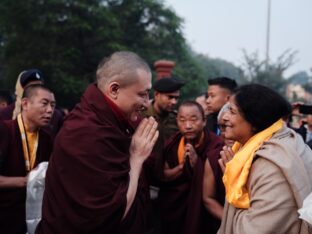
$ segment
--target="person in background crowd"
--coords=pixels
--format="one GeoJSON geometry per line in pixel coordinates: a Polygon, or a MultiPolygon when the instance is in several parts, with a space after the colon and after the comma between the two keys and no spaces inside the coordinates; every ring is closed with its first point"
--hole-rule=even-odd
{"type": "MultiPolygon", "coordinates": [[[[154,99],[150,103],[148,109],[144,112],[144,116],[153,116],[158,124],[159,137],[154,148],[153,153],[153,157],[150,158],[148,163],[152,166],[153,174],[157,180],[162,177],[162,154],[165,142],[174,134],[179,131],[176,121],[177,114],[176,109],[177,104],[180,97],[180,90],[185,84],[185,82],[176,78],[172,77],[162,78],[154,82],[153,86],[154,92],[154,99]]],[[[153,186],[152,197],[157,197],[158,188],[153,186]]]]}
{"type": "Polygon", "coordinates": [[[294,130],[297,132],[301,135],[303,139],[306,143],[312,140],[312,114],[309,114],[308,116],[307,114],[303,121],[300,127],[294,130]]]}
{"type": "MultiPolygon", "coordinates": [[[[44,84],[44,79],[42,74],[40,70],[36,69],[31,69],[23,71],[19,74],[16,84],[15,91],[15,95],[16,99],[15,102],[5,108],[1,109],[0,110],[0,119],[5,120],[16,119],[17,115],[21,112],[21,100],[23,93],[24,89],[29,86],[35,84],[44,84]]],[[[45,126],[46,129],[51,135],[54,138],[62,125],[63,119],[62,115],[59,110],[55,110],[49,125],[45,126]]]]}
{"type": "Polygon", "coordinates": [[[216,220],[210,205],[211,203],[221,205],[224,201],[224,188],[222,182],[222,172],[219,166],[218,161],[223,144],[222,139],[213,133],[208,131],[205,127],[206,122],[204,112],[200,104],[194,101],[185,101],[179,106],[177,117],[177,124],[180,131],[167,141],[163,154],[164,160],[164,181],[160,188],[159,200],[162,220],[163,233],[216,233],[220,224],[220,220],[216,220]],[[211,179],[207,189],[206,203],[209,213],[205,208],[202,198],[203,190],[203,179],[205,164],[209,164],[210,170],[205,172],[211,179]]]}
{"type": "Polygon", "coordinates": [[[234,141],[225,137],[225,122],[223,118],[224,114],[228,111],[229,111],[229,107],[230,107],[229,103],[226,103],[221,109],[219,112],[217,119],[218,121],[218,126],[220,130],[220,135],[222,139],[223,139],[226,146],[231,147],[233,146],[234,142],[234,141]]]}
{"type": "Polygon", "coordinates": [[[229,101],[230,105],[230,111],[226,112],[223,117],[225,124],[225,137],[235,140],[233,147],[224,148],[221,154],[220,166],[225,170],[223,180],[226,191],[226,202],[219,234],[250,233],[256,234],[271,233],[308,233],[307,225],[299,217],[297,210],[302,206],[304,198],[312,191],[312,151],[295,132],[284,124],[283,118],[291,113],[291,105],[279,94],[267,87],[256,84],[242,86],[235,90],[229,101]]]}
{"type": "Polygon", "coordinates": [[[0,136],[1,134],[0,146],[0,233],[18,234],[27,232],[26,225],[25,209],[27,177],[28,173],[42,161],[48,161],[52,150],[52,139],[49,134],[41,127],[48,125],[53,113],[55,105],[55,101],[53,93],[49,90],[41,85],[36,84],[27,87],[25,90],[21,100],[21,111],[15,120],[6,120],[0,123],[0,136]]]}
{"type": "Polygon", "coordinates": [[[145,177],[143,166],[144,161],[148,158],[158,137],[157,123],[152,116],[139,121],[141,113],[149,106],[149,92],[151,88],[151,73],[150,69],[144,60],[134,53],[130,52],[115,52],[108,58],[103,59],[100,63],[96,72],[97,82],[89,86],[83,95],[80,102],[67,116],[63,126],[56,138],[52,155],[47,172],[42,212],[42,219],[36,228],[36,233],[50,234],[55,233],[116,233],[126,233],[133,234],[144,233],[147,229],[147,217],[149,202],[149,187],[145,177]],[[133,125],[139,123],[137,128],[133,125]]]}
{"type": "Polygon", "coordinates": [[[208,80],[207,101],[207,106],[209,114],[207,117],[207,126],[210,131],[212,131],[218,135],[220,135],[220,129],[218,128],[218,124],[217,117],[219,112],[223,105],[227,103],[233,90],[237,87],[237,85],[236,81],[227,77],[219,77],[211,79],[208,80]]]}
{"type": "Polygon", "coordinates": [[[0,109],[5,108],[13,102],[13,99],[10,92],[7,90],[0,90],[0,109]]]}
{"type": "Polygon", "coordinates": [[[207,100],[207,96],[208,96],[206,92],[204,93],[203,93],[195,98],[195,101],[201,105],[204,111],[205,117],[207,117],[209,113],[206,101],[207,100]]]}
{"type": "Polygon", "coordinates": [[[164,77],[154,82],[153,86],[154,94],[154,98],[151,102],[146,112],[145,110],[144,116],[153,116],[158,123],[159,137],[154,148],[153,152],[152,157],[150,157],[146,164],[149,165],[150,177],[151,185],[150,190],[152,202],[152,205],[154,233],[160,232],[161,227],[160,220],[158,198],[157,200],[159,190],[158,183],[161,179],[163,175],[162,166],[163,165],[162,158],[162,154],[165,142],[174,134],[178,131],[176,120],[177,113],[176,111],[176,107],[180,97],[180,90],[185,84],[185,82],[181,80],[174,77],[164,77]]]}
{"type": "Polygon", "coordinates": [[[154,98],[150,104],[145,114],[147,116],[153,116],[158,123],[159,137],[157,145],[163,145],[164,142],[175,133],[179,130],[176,123],[176,111],[175,109],[177,104],[180,97],[180,89],[184,86],[185,82],[173,77],[169,78],[162,78],[154,82],[153,86],[154,92],[154,98]]]}

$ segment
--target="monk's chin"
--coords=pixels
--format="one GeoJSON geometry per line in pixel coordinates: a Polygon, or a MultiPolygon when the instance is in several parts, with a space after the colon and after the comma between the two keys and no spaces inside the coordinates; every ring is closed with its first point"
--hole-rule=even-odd
{"type": "Polygon", "coordinates": [[[130,120],[132,122],[136,122],[138,119],[138,114],[137,113],[133,113],[132,115],[131,113],[130,120]]]}

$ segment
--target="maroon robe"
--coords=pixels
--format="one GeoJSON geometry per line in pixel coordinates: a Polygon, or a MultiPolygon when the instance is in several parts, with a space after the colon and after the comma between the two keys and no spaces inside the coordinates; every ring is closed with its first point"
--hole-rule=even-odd
{"type": "MultiPolygon", "coordinates": [[[[17,120],[10,120],[0,123],[0,134],[1,138],[0,143],[0,175],[14,177],[23,177],[27,175],[20,132],[18,125],[17,120]]],[[[26,234],[26,228],[25,206],[26,198],[26,187],[24,188],[0,188],[0,233],[8,233],[13,234],[21,233],[26,234]]],[[[39,140],[36,159],[35,166],[44,161],[48,161],[52,150],[52,139],[49,134],[43,130],[39,130],[39,140]]]]}
{"type": "Polygon", "coordinates": [[[135,199],[126,217],[122,219],[127,203],[126,195],[129,184],[129,148],[134,130],[122,116],[119,109],[105,97],[95,84],[91,84],[82,97],[80,102],[67,117],[56,139],[46,178],[46,184],[43,202],[42,219],[37,228],[36,233],[64,233],[68,234],[75,233],[133,233],[138,234],[143,233],[146,225],[146,207],[149,201],[149,189],[144,176],[141,175],[135,199]]]}
{"type": "MultiPolygon", "coordinates": [[[[205,129],[204,141],[202,145],[197,148],[196,152],[198,156],[198,160],[193,170],[190,166],[188,159],[184,166],[182,174],[177,178],[172,181],[164,183],[161,187],[159,192],[163,233],[177,233],[194,234],[203,233],[208,234],[216,233],[219,227],[221,222],[210,214],[204,206],[202,197],[203,189],[203,183],[204,167],[206,159],[208,158],[213,171],[216,183],[216,200],[223,206],[225,196],[223,183],[222,182],[222,171],[218,164],[218,160],[220,157],[220,152],[224,144],[221,138],[213,133],[205,129]]],[[[179,164],[177,155],[178,147],[182,136],[179,132],[169,140],[166,145],[164,151],[164,156],[171,169],[179,164]]]]}

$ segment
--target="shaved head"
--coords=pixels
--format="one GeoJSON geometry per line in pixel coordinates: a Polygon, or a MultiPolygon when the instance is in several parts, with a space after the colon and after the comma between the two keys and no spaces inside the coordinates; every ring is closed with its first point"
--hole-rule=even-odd
{"type": "Polygon", "coordinates": [[[141,58],[136,54],[132,52],[128,52],[117,52],[113,53],[110,57],[102,59],[98,66],[96,74],[99,89],[103,91],[106,86],[111,82],[115,81],[125,86],[129,85],[135,82],[138,76],[138,70],[143,70],[148,73],[152,73],[147,63],[141,58]]]}

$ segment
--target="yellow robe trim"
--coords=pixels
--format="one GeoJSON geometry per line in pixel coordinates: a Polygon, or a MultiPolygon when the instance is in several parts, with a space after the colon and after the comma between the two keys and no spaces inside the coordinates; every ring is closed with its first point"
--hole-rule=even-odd
{"type": "MultiPolygon", "coordinates": [[[[183,137],[182,136],[178,147],[177,157],[178,155],[178,160],[179,164],[184,164],[185,160],[185,147],[184,149],[185,143],[185,138],[183,137]]],[[[202,132],[201,136],[198,143],[195,145],[195,149],[197,148],[203,143],[204,139],[204,132],[202,132]]]]}
{"type": "Polygon", "coordinates": [[[223,182],[225,186],[226,192],[226,200],[236,208],[250,208],[250,201],[248,191],[246,185],[248,178],[249,173],[255,153],[261,146],[264,142],[271,138],[273,134],[279,130],[283,127],[283,123],[282,118],[272,125],[264,130],[256,134],[252,137],[241,147],[240,143],[235,142],[232,149],[235,155],[232,160],[227,163],[223,178],[223,182]]]}
{"type": "Polygon", "coordinates": [[[17,118],[18,124],[20,130],[24,156],[26,171],[28,172],[34,168],[36,160],[39,137],[38,130],[34,133],[30,132],[28,132],[26,127],[23,122],[21,114],[18,114],[17,118]]]}

